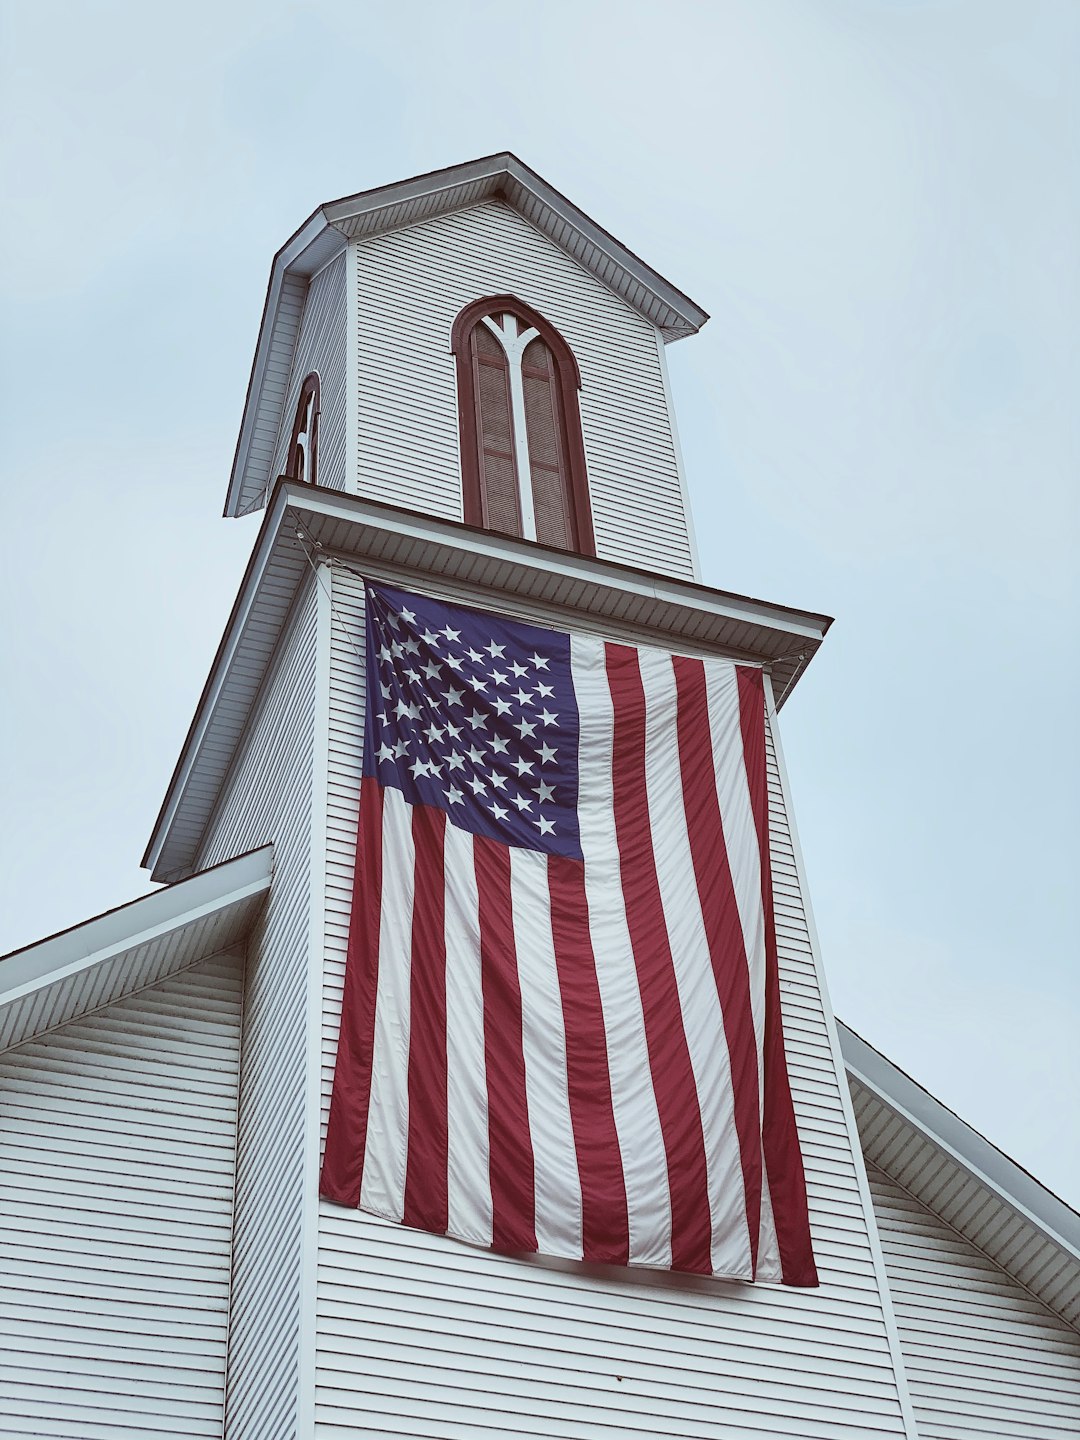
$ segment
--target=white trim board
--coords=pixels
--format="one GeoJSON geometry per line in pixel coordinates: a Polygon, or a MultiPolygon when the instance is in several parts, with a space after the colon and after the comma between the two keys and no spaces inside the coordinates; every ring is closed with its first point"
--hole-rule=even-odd
{"type": "Polygon", "coordinates": [[[0,959],[0,1051],[161,980],[211,955],[228,951],[242,943],[273,880],[273,848],[266,846],[82,923],[0,959]]]}

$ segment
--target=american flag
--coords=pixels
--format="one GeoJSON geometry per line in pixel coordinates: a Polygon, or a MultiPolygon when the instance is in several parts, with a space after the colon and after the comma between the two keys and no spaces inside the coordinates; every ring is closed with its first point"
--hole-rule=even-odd
{"type": "Polygon", "coordinates": [[[383,586],[367,585],[366,723],[355,885],[340,1037],[322,1176],[325,1197],[392,1220],[494,1249],[803,1285],[816,1285],[804,1180],[784,1057],[769,865],[764,688],[761,670],[548,629],[383,586]]]}

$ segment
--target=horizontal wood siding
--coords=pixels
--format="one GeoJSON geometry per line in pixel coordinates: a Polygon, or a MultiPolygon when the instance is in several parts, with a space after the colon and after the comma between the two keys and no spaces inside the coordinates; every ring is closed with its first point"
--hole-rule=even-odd
{"type": "Polygon", "coordinates": [[[1080,1434],[1080,1335],[1027,1292],[1019,1283],[872,1163],[867,1170],[921,1440],[969,1440],[974,1435],[1023,1440],[1060,1440],[1080,1434]]]}
{"type": "Polygon", "coordinates": [[[222,1436],[242,987],[241,960],[220,955],[0,1054],[0,1411],[3,1436],[57,1436],[111,1440],[222,1436]]]}
{"type": "Polygon", "coordinates": [[[580,403],[598,555],[684,577],[692,577],[693,564],[671,420],[653,327],[508,206],[491,202],[357,243],[357,385],[359,418],[357,486],[360,494],[453,519],[462,518],[455,366],[449,347],[452,321],[466,304],[487,294],[514,293],[555,325],[573,349],[581,370],[580,403]]]}
{"type": "Polygon", "coordinates": [[[316,480],[320,486],[338,489],[346,488],[346,357],[347,345],[346,282],[346,257],[344,252],[311,279],[303,309],[269,481],[271,485],[284,471],[303,379],[314,370],[320,375],[321,399],[316,480]]]}
{"type": "MultiPolygon", "coordinates": [[[[366,1435],[427,1437],[524,1436],[597,1437],[902,1436],[903,1424],[863,1206],[813,959],[779,775],[770,759],[774,865],[784,1001],[795,1100],[806,1160],[814,1237],[823,1283],[818,1292],[599,1270],[541,1260],[510,1259],[323,1203],[320,1209],[316,1434],[326,1440],[366,1435]]],[[[362,732],[362,593],[354,576],[335,569],[332,636],[326,940],[323,1016],[322,1120],[325,1127],[337,1040],[354,859],[362,732]]]]}
{"type": "Polygon", "coordinates": [[[242,1048],[232,1320],[228,1370],[228,1440],[280,1440],[295,1433],[299,1355],[305,1050],[305,992],[308,951],[313,716],[316,636],[314,585],[301,596],[201,852],[199,866],[213,864],[269,842],[275,847],[275,873],[267,907],[250,939],[242,1048]]]}

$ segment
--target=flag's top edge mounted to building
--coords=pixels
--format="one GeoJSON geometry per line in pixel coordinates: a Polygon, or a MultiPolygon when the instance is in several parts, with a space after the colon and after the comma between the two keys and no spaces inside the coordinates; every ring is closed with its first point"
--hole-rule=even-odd
{"type": "Polygon", "coordinates": [[[801,1161],[784,1061],[772,912],[765,763],[766,713],[761,670],[538,627],[386,586],[367,586],[367,707],[360,831],[343,1019],[323,1177],[324,1195],[398,1221],[499,1249],[799,1285],[816,1285],[801,1161]]]}

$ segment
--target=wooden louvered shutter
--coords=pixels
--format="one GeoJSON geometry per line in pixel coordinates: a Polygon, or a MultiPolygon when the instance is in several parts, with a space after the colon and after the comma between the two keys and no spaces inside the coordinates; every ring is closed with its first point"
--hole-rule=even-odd
{"type": "Polygon", "coordinates": [[[514,454],[513,431],[508,361],[502,346],[481,321],[473,328],[471,341],[483,525],[520,537],[522,525],[514,454]]]}
{"type": "Polygon", "coordinates": [[[522,358],[522,377],[531,480],[537,539],[542,543],[562,548],[574,548],[575,540],[571,515],[570,480],[558,374],[553,353],[539,336],[528,345],[522,358]]]}

